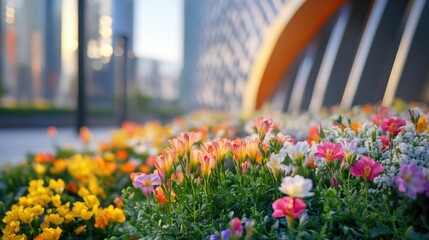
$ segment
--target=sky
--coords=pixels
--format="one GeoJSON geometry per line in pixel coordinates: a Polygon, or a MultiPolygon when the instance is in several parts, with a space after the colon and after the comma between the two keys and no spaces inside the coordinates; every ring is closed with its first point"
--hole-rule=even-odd
{"type": "Polygon", "coordinates": [[[135,6],[134,42],[135,54],[139,57],[147,57],[155,59],[179,64],[183,62],[183,21],[184,5],[183,0],[138,0],[134,2],[135,6]]]}

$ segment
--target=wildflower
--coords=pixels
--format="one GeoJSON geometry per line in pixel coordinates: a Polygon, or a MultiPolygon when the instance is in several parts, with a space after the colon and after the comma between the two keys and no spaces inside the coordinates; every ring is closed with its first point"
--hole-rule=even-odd
{"type": "Polygon", "coordinates": [[[141,188],[144,194],[146,195],[150,194],[153,190],[154,189],[153,186],[162,184],[161,183],[161,178],[158,176],[154,174],[149,174],[149,175],[142,173],[141,175],[136,177],[133,182],[133,186],[136,188],[141,188]]]}
{"type": "Polygon", "coordinates": [[[86,144],[87,144],[91,141],[92,135],[88,127],[82,127],[81,129],[80,127],[79,135],[81,139],[82,142],[86,144]]]}
{"type": "Polygon", "coordinates": [[[363,154],[366,150],[366,148],[364,147],[359,148],[357,147],[357,143],[355,140],[351,140],[349,143],[347,140],[344,139],[340,141],[340,144],[343,150],[344,156],[344,158],[348,159],[359,154],[363,154]]]}
{"type": "Polygon", "coordinates": [[[293,144],[288,142],[288,143],[285,144],[287,151],[290,157],[295,160],[298,166],[300,166],[302,163],[305,157],[305,155],[309,147],[308,143],[304,141],[299,141],[301,142],[297,142],[294,146],[293,144]]]}
{"type": "Polygon", "coordinates": [[[252,138],[248,137],[245,139],[246,151],[247,155],[253,164],[257,163],[256,162],[256,160],[259,150],[259,142],[257,138],[252,138]]]}
{"type": "Polygon", "coordinates": [[[398,190],[401,192],[406,192],[410,198],[414,199],[416,198],[418,193],[422,193],[425,189],[424,188],[424,184],[425,180],[423,176],[423,174],[420,168],[413,164],[405,164],[400,167],[400,177],[396,178],[395,182],[398,184],[398,190]]]}
{"type": "Polygon", "coordinates": [[[195,143],[200,141],[202,137],[202,133],[200,132],[188,132],[186,133],[180,133],[178,139],[180,139],[184,144],[186,153],[189,153],[191,148],[195,143]]]}
{"type": "Polygon", "coordinates": [[[182,140],[175,138],[171,139],[168,140],[168,141],[170,145],[176,152],[178,157],[181,158],[184,156],[186,149],[185,143],[182,140]]]}
{"type": "Polygon", "coordinates": [[[317,127],[310,127],[308,131],[308,136],[307,140],[308,144],[312,144],[312,142],[319,142],[321,141],[321,137],[319,135],[319,128],[317,127]]]}
{"type": "Polygon", "coordinates": [[[242,236],[243,230],[243,226],[241,224],[241,220],[236,217],[230,221],[231,229],[231,233],[230,237],[232,237],[234,239],[238,239],[242,236]]]}
{"type": "Polygon", "coordinates": [[[74,232],[77,236],[78,235],[80,234],[86,230],[87,225],[82,225],[80,226],[74,230],[74,232]]]}
{"type": "Polygon", "coordinates": [[[271,119],[266,119],[262,117],[257,117],[253,122],[254,125],[259,136],[260,141],[262,142],[265,137],[265,135],[273,131],[274,129],[274,125],[271,119]]]}
{"type": "Polygon", "coordinates": [[[227,230],[223,230],[221,233],[221,239],[223,240],[227,240],[229,239],[231,235],[231,230],[229,229],[225,229],[227,230]]]}
{"type": "Polygon", "coordinates": [[[245,159],[247,155],[246,148],[246,143],[242,141],[239,139],[238,139],[231,142],[230,143],[230,148],[234,156],[234,157],[236,164],[240,164],[240,163],[244,162],[245,159]]]}
{"type": "Polygon", "coordinates": [[[53,162],[55,160],[55,156],[53,154],[49,153],[36,153],[34,157],[34,160],[38,163],[46,163],[53,162]]]}
{"type": "Polygon", "coordinates": [[[365,156],[359,159],[350,169],[351,174],[356,177],[362,177],[367,181],[373,181],[375,177],[377,177],[380,173],[384,171],[384,167],[379,163],[377,163],[371,158],[365,156]]]}
{"type": "Polygon", "coordinates": [[[117,159],[122,160],[126,160],[128,157],[128,152],[125,150],[118,150],[116,153],[116,155],[117,159]]]}
{"type": "Polygon", "coordinates": [[[390,141],[388,137],[384,135],[383,135],[379,137],[382,144],[382,151],[384,151],[390,148],[390,141]]]}
{"type": "Polygon", "coordinates": [[[344,153],[342,148],[341,145],[338,145],[330,142],[326,142],[322,145],[317,146],[318,153],[317,151],[314,155],[314,156],[322,158],[325,158],[328,163],[330,163],[334,161],[335,160],[342,160],[344,157],[344,153]]]}
{"type": "Polygon", "coordinates": [[[416,127],[417,133],[421,133],[425,131],[426,129],[427,131],[427,116],[425,115],[421,117],[420,117],[417,122],[416,127]]]}
{"type": "Polygon", "coordinates": [[[335,188],[338,188],[339,186],[338,182],[336,178],[337,177],[332,176],[331,179],[332,186],[335,188]]]}
{"type": "Polygon", "coordinates": [[[406,125],[406,121],[403,119],[396,117],[390,117],[392,118],[385,119],[382,124],[381,127],[381,129],[385,132],[389,132],[391,136],[396,136],[400,131],[401,133],[401,128],[406,125]]]}
{"type": "Polygon", "coordinates": [[[196,173],[197,170],[199,165],[200,165],[200,161],[199,159],[203,158],[204,153],[201,151],[197,149],[191,149],[190,156],[189,165],[189,169],[190,173],[196,173]]]}
{"type": "Polygon", "coordinates": [[[43,232],[34,238],[34,240],[55,240],[59,239],[62,232],[62,229],[59,227],[55,228],[43,228],[43,232]]]}
{"type": "Polygon", "coordinates": [[[281,186],[279,188],[280,191],[290,197],[294,198],[298,197],[301,198],[313,196],[315,194],[312,192],[310,192],[312,188],[312,180],[310,179],[306,179],[303,177],[299,175],[295,175],[294,177],[287,177],[283,178],[281,186]]]}
{"type": "Polygon", "coordinates": [[[49,126],[47,129],[47,132],[50,137],[55,138],[57,135],[57,128],[53,126],[49,126]]]}
{"type": "Polygon", "coordinates": [[[177,156],[175,152],[171,149],[166,149],[163,153],[162,155],[158,156],[155,162],[155,165],[159,172],[162,176],[168,179],[171,176],[173,169],[174,164],[177,160],[177,156]]]}
{"type": "Polygon", "coordinates": [[[375,125],[377,126],[381,126],[384,120],[384,117],[382,115],[378,114],[374,114],[371,118],[371,122],[375,125]]]}
{"type": "Polygon", "coordinates": [[[199,159],[201,166],[201,175],[204,177],[206,177],[210,175],[211,171],[216,165],[216,159],[214,155],[210,153],[203,156],[203,157],[199,159]]]}
{"type": "Polygon", "coordinates": [[[50,188],[56,192],[56,193],[61,194],[63,191],[65,187],[65,184],[63,180],[61,179],[56,180],[52,179],[50,179],[49,184],[49,188],[50,188]]]}
{"type": "Polygon", "coordinates": [[[162,188],[159,186],[157,187],[156,187],[153,193],[154,193],[155,198],[161,205],[165,206],[167,199],[163,192],[162,188]]]}
{"type": "Polygon", "coordinates": [[[274,211],[272,215],[274,218],[278,218],[287,217],[292,219],[296,219],[298,217],[303,213],[306,208],[306,203],[299,198],[285,197],[283,197],[273,202],[272,207],[274,211]]]}
{"type": "Polygon", "coordinates": [[[201,148],[207,153],[213,153],[216,157],[216,159],[218,163],[222,163],[224,159],[226,154],[230,151],[229,140],[224,138],[222,139],[213,141],[210,143],[202,143],[201,148]]]}
{"type": "Polygon", "coordinates": [[[266,165],[271,171],[272,171],[274,175],[277,175],[278,172],[284,170],[286,166],[281,162],[285,159],[285,155],[280,153],[278,154],[272,153],[270,157],[269,163],[268,161],[266,165]]]}

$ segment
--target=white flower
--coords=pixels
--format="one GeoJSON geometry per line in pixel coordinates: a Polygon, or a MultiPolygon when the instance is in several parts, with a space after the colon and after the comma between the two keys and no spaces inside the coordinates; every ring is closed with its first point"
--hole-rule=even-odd
{"type": "Polygon", "coordinates": [[[305,155],[307,152],[307,150],[309,147],[308,143],[305,141],[299,141],[301,142],[297,142],[294,146],[293,144],[289,142],[285,143],[285,146],[289,155],[291,158],[297,160],[298,158],[301,162],[303,158],[304,160],[305,155]]]}
{"type": "Polygon", "coordinates": [[[278,154],[272,153],[270,157],[270,161],[265,164],[275,173],[277,173],[279,171],[283,171],[285,167],[285,165],[281,163],[284,160],[285,156],[285,155],[280,153],[278,154]]]}
{"type": "Polygon", "coordinates": [[[312,180],[310,179],[306,179],[303,177],[299,175],[295,175],[294,177],[287,177],[283,178],[281,186],[279,188],[280,191],[290,197],[294,198],[296,197],[301,198],[313,196],[314,194],[313,192],[309,192],[312,190],[312,180]]]}

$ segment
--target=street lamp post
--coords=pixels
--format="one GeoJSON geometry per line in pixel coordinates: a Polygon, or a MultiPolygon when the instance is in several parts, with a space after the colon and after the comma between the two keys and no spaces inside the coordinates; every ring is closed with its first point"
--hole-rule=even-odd
{"type": "Polygon", "coordinates": [[[86,104],[85,83],[85,68],[84,63],[85,55],[84,57],[85,51],[85,28],[84,24],[85,20],[85,0],[78,0],[78,76],[77,99],[77,103],[76,116],[77,114],[76,129],[78,133],[81,128],[86,125],[86,104]]]}

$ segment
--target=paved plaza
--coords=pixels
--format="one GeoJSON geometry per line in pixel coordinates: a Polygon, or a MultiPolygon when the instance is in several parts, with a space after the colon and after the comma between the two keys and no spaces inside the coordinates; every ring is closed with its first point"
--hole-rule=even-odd
{"type": "MultiPolygon", "coordinates": [[[[18,129],[0,129],[0,166],[9,163],[18,163],[24,160],[28,153],[43,152],[53,152],[54,148],[54,141],[48,136],[46,128],[20,128],[18,129]]],[[[79,137],[71,126],[70,128],[58,128],[58,134],[56,141],[62,146],[68,146],[79,149],[82,145],[79,140],[79,137]]],[[[93,141],[94,145],[101,140],[109,138],[110,133],[115,127],[104,127],[102,128],[90,128],[93,135],[93,141]]]]}

